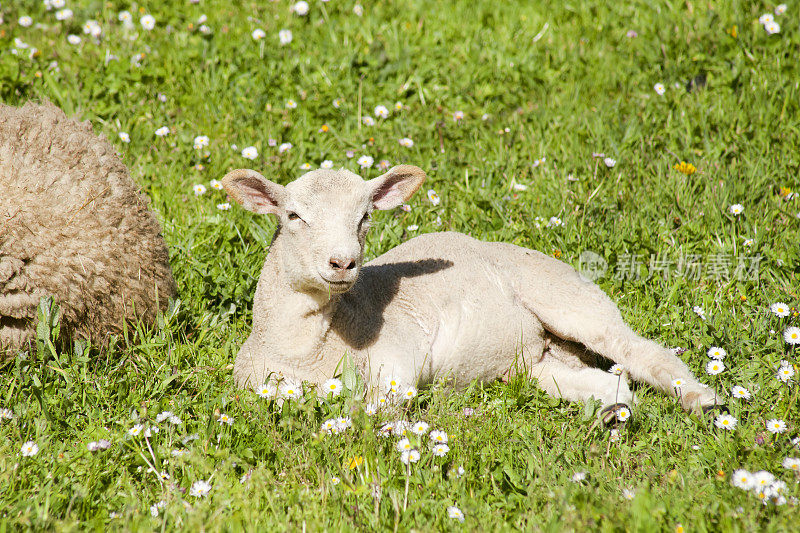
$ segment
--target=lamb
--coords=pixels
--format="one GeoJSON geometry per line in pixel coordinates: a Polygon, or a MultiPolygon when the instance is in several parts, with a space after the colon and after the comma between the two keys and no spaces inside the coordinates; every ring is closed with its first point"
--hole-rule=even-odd
{"type": "Polygon", "coordinates": [[[52,296],[61,308],[61,328],[67,338],[90,337],[97,344],[105,342],[109,335],[121,333],[125,321],[141,320],[151,324],[177,291],[170,267],[168,252],[157,220],[148,207],[148,201],[138,190],[112,146],[105,140],[93,134],[90,123],[67,118],[63,112],[48,102],[41,105],[28,103],[22,108],[0,105],[0,290],[0,361],[12,358],[18,351],[26,348],[34,336],[38,305],[42,297],[52,296]]]}
{"type": "Polygon", "coordinates": [[[479,241],[463,234],[451,232],[418,235],[363,266],[365,239],[372,209],[393,209],[412,196],[426,178],[423,169],[403,164],[368,182],[346,170],[313,170],[285,186],[273,183],[254,170],[240,169],[229,172],[221,181],[229,195],[249,211],[277,216],[279,223],[258,281],[254,300],[252,332],[239,351],[234,366],[234,379],[239,388],[258,387],[271,377],[319,384],[333,376],[344,354],[349,354],[371,389],[386,392],[388,377],[401,387],[420,386],[442,379],[459,388],[474,380],[491,380],[522,371],[535,378],[548,394],[574,401],[599,400],[602,404],[601,419],[610,423],[621,405],[630,406],[634,397],[627,383],[611,373],[589,366],[596,354],[623,365],[631,377],[676,395],[672,380],[681,378],[680,402],[686,410],[713,409],[718,399],[713,390],[698,382],[685,363],[667,349],[634,333],[624,322],[616,306],[605,293],[566,264],[544,254],[510,244],[479,241]]]}

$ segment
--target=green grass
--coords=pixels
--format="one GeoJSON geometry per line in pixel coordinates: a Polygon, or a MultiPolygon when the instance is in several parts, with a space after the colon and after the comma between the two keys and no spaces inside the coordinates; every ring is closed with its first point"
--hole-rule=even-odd
{"type": "Polygon", "coordinates": [[[286,2],[239,3],[211,0],[200,3],[128,2],[68,1],[75,17],[61,23],[39,2],[3,2],[0,29],[0,100],[14,104],[42,97],[87,120],[114,143],[161,218],[181,298],[153,330],[132,330],[109,349],[54,349],[57,327],[50,313],[40,329],[38,350],[13,360],[0,374],[0,405],[16,415],[0,424],[0,529],[253,530],[257,527],[297,530],[667,530],[782,531],[797,523],[798,474],[780,467],[783,458],[800,456],[790,441],[799,433],[797,376],[787,386],[774,377],[781,359],[797,364],[797,352],[783,342],[782,331],[800,319],[774,317],[767,308],[776,300],[798,306],[798,201],[780,197],[778,188],[800,189],[800,31],[797,5],[777,18],[782,32],[769,36],[756,19],[775,6],[756,2],[632,2],[607,7],[604,2],[365,2],[363,17],[355,16],[351,1],[311,2],[308,16],[292,15],[286,2]],[[378,214],[368,242],[367,256],[374,257],[418,233],[451,229],[542,250],[577,266],[581,252],[592,249],[609,263],[609,275],[599,280],[635,330],[672,347],[688,348],[681,358],[725,394],[737,383],[750,389],[753,399],[729,401],[739,425],[730,433],[680,409],[675,400],[644,386],[636,390],[641,400],[617,443],[593,423],[595,407],[550,399],[528,380],[473,385],[456,393],[433,386],[411,403],[367,418],[354,392],[327,402],[311,397],[279,405],[233,387],[230,366],[250,324],[252,296],[275,222],[239,209],[217,210],[226,197],[216,190],[195,197],[192,188],[246,165],[283,184],[326,159],[355,172],[364,153],[377,163],[361,175],[375,178],[378,160],[419,165],[443,201],[435,207],[420,192],[410,210],[378,214]],[[424,450],[421,462],[406,470],[391,439],[376,437],[375,427],[398,418],[424,421],[451,434],[449,454],[439,459],[424,450]],[[704,263],[760,257],[758,279],[717,276],[645,276],[651,255],[674,262],[692,253],[704,263]],[[754,494],[730,486],[736,468],[771,471],[788,483],[786,506],[763,505],[754,494]],[[163,409],[183,419],[146,439],[126,436],[135,423],[150,425],[163,409]],[[714,345],[727,349],[726,372],[705,377],[706,350],[714,345]],[[320,436],[321,421],[352,413],[354,426],[342,435],[320,436]],[[613,276],[633,253],[643,264],[638,277],[613,276]],[[369,128],[359,122],[381,103],[392,113],[369,128]],[[104,31],[99,44],[80,30],[86,19],[98,20],[104,31]],[[213,489],[205,499],[188,495],[192,482],[210,479],[213,489]],[[770,435],[763,424],[772,417],[787,421],[787,433],[770,435]],[[136,30],[126,32],[116,17],[121,9],[133,11],[136,30]],[[113,442],[109,450],[90,453],[85,444],[103,437],[113,442]],[[150,33],[137,24],[142,13],[153,13],[158,23],[150,33]],[[30,439],[40,446],[37,456],[20,457],[20,447],[30,439]],[[536,217],[561,217],[562,227],[536,227],[536,217]],[[682,159],[698,167],[691,177],[672,169],[682,159]],[[29,59],[30,48],[11,54],[16,37],[40,51],[29,59]],[[451,504],[467,515],[463,526],[446,515],[451,504]],[[197,151],[191,143],[198,134],[210,136],[210,147],[197,151]],[[278,30],[292,30],[292,44],[279,46],[278,30]],[[257,146],[257,160],[242,159],[241,148],[257,146]],[[687,81],[705,75],[706,84],[687,92],[687,81]],[[282,155],[267,140],[294,144],[282,155]],[[230,427],[216,422],[221,411],[235,418],[230,427]],[[148,509],[159,500],[167,503],[155,519],[148,509]],[[608,169],[593,151],[618,160],[608,169]],[[745,206],[740,217],[727,212],[735,202],[745,206]],[[35,26],[18,26],[21,15],[31,15],[35,26]],[[256,27],[267,32],[261,43],[250,37],[256,27]],[[166,124],[172,133],[161,139],[153,131],[166,124]],[[347,465],[356,455],[365,461],[352,472],[347,465]],[[213,33],[198,32],[201,13],[213,33]],[[570,481],[575,471],[588,474],[582,484],[570,481]],[[72,32],[84,40],[75,47],[65,39],[72,32]],[[705,308],[705,322],[691,311],[696,304],[705,308]],[[140,68],[131,65],[131,56],[143,52],[140,68]],[[398,145],[403,136],[415,140],[411,149],[398,145]],[[635,490],[633,501],[622,498],[622,488],[635,490]],[[652,89],[659,81],[667,87],[662,97],[652,89]],[[170,475],[162,483],[150,465],[170,475]]]}

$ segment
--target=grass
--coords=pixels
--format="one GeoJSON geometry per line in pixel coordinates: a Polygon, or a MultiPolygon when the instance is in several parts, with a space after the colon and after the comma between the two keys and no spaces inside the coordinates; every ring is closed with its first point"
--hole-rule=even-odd
{"type": "Polygon", "coordinates": [[[770,36],[756,20],[775,6],[758,2],[633,2],[609,6],[602,2],[365,2],[359,17],[350,2],[312,2],[307,16],[292,15],[286,2],[245,4],[211,0],[200,3],[68,1],[74,17],[61,23],[39,2],[3,2],[0,29],[0,97],[5,104],[45,98],[87,120],[114,142],[162,221],[181,295],[155,328],[133,328],[109,348],[55,349],[58,327],[53,308],[42,307],[37,350],[11,361],[0,375],[0,406],[14,411],[0,426],[0,529],[236,530],[263,527],[294,530],[489,530],[784,531],[797,521],[798,473],[780,467],[785,457],[798,457],[798,385],[774,378],[781,359],[797,365],[797,353],[781,337],[785,327],[799,325],[797,311],[782,319],[768,312],[773,301],[798,306],[798,200],[787,200],[778,190],[800,188],[800,74],[797,6],[776,17],[782,31],[770,36]],[[473,385],[455,393],[433,386],[414,401],[367,418],[354,390],[334,399],[273,402],[233,387],[230,368],[238,348],[249,332],[253,291],[275,222],[235,207],[217,210],[225,195],[212,189],[197,197],[192,188],[246,165],[283,184],[325,160],[374,178],[380,159],[423,167],[442,202],[435,207],[420,192],[410,210],[378,214],[366,250],[372,258],[418,233],[451,229],[541,250],[577,266],[581,252],[593,250],[609,264],[599,284],[613,297],[634,329],[671,347],[687,348],[680,357],[726,396],[734,384],[748,387],[753,398],[728,402],[739,425],[730,433],[680,409],[675,400],[646,386],[636,389],[641,401],[617,442],[594,423],[596,407],[550,399],[527,379],[473,385]],[[407,469],[390,439],[376,436],[375,427],[399,418],[424,421],[450,434],[450,453],[439,459],[424,451],[420,462],[407,469]],[[770,471],[787,482],[786,505],[762,504],[755,494],[731,486],[731,473],[739,468],[770,471]],[[692,255],[705,266],[699,275],[648,276],[651,256],[675,267],[692,255]],[[706,352],[711,345],[727,349],[726,372],[705,377],[706,352]],[[352,413],[354,426],[341,435],[320,435],[323,420],[352,413]],[[369,127],[361,122],[379,104],[390,108],[390,116],[369,127]],[[758,257],[758,276],[734,276],[737,264],[758,257]],[[86,19],[97,20],[104,31],[98,42],[81,31],[86,19]],[[148,438],[127,435],[136,423],[162,428],[148,438]],[[205,479],[213,486],[206,498],[189,496],[190,486],[205,479]],[[764,429],[769,418],[785,419],[789,431],[773,435],[764,429]],[[85,445],[104,437],[113,443],[106,451],[89,452],[85,445]],[[39,445],[38,455],[22,458],[19,448],[30,439],[39,445]],[[179,426],[154,421],[163,409],[182,419],[179,426]],[[126,31],[116,14],[130,9],[136,29],[126,31]],[[156,27],[147,32],[137,22],[145,12],[156,16],[156,27]],[[684,160],[698,170],[689,177],[672,168],[684,160]],[[356,160],[367,153],[376,165],[360,172],[356,160]],[[451,504],[465,512],[464,524],[447,516],[451,504]],[[209,147],[195,151],[192,139],[209,136],[209,147]],[[240,151],[255,145],[258,159],[243,160],[240,151]],[[292,43],[279,45],[280,29],[292,30],[292,43]],[[549,227],[535,218],[559,217],[564,225],[549,227]],[[282,154],[267,140],[294,145],[282,154]],[[738,202],[745,212],[735,217],[727,209],[738,202]],[[234,418],[232,426],[218,423],[221,412],[234,418]],[[250,37],[256,27],[267,33],[261,42],[250,37]],[[78,46],[67,43],[68,33],[83,38],[78,46]],[[167,137],[153,135],[161,125],[171,128],[167,137]],[[411,149],[397,143],[404,136],[415,140],[411,149]],[[595,152],[617,160],[610,169],[595,152]],[[34,21],[29,28],[17,23],[24,14],[34,21]],[[694,305],[705,309],[705,321],[691,311],[694,305]],[[211,33],[199,31],[201,13],[211,33]],[[149,507],[166,502],[154,518],[149,507]]]}

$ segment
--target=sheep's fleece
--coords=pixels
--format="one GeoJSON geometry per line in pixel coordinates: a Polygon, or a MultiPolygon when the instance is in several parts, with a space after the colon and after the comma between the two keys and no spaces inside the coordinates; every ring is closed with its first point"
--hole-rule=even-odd
{"type": "Polygon", "coordinates": [[[29,103],[20,108],[0,104],[0,361],[13,357],[18,350],[24,349],[34,336],[39,301],[42,296],[52,296],[61,308],[62,330],[70,336],[90,337],[95,344],[105,342],[110,334],[119,334],[126,320],[154,321],[158,308],[164,309],[169,298],[176,296],[176,285],[171,272],[168,253],[158,221],[148,208],[148,199],[140,193],[111,144],[93,133],[90,123],[67,118],[61,110],[47,102],[41,105],[29,103]]]}

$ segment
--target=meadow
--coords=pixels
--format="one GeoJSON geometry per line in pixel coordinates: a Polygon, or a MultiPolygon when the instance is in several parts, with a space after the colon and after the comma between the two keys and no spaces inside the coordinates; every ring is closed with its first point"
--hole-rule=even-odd
{"type": "Polygon", "coordinates": [[[41,304],[36,350],[20,355],[0,370],[0,531],[41,530],[417,530],[786,531],[797,527],[800,467],[797,355],[800,249],[800,6],[740,1],[521,2],[319,1],[298,2],[13,0],[0,6],[0,101],[14,105],[47,98],[112,141],[162,222],[180,295],[154,328],[133,327],[109,346],[60,345],[57,302],[41,304]],[[732,419],[685,413],[673,397],[641,385],[630,419],[615,432],[596,424],[597,403],[571,403],[548,397],[528,378],[477,384],[455,393],[440,385],[421,389],[413,399],[374,409],[363,402],[364,384],[343,364],[340,394],[320,398],[310,389],[279,399],[234,388],[231,369],[238,348],[249,333],[253,292],[276,222],[251,214],[229,200],[216,181],[233,168],[250,167],[283,184],[319,166],[345,167],[369,179],[400,162],[418,165],[429,179],[405,209],[376,213],[366,249],[369,259],[420,233],[449,230],[533,248],[591,272],[636,331],[671,348],[727,401],[732,419]],[[417,454],[397,450],[404,437],[417,454]]]}

